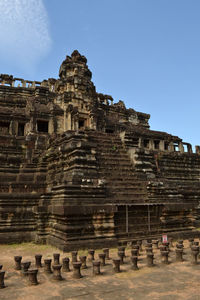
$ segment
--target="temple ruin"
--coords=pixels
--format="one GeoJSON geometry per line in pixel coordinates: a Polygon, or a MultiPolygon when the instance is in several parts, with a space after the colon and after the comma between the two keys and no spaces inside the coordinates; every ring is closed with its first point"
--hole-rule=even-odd
{"type": "Polygon", "coordinates": [[[87,65],[87,59],[76,50],[65,58],[60,67],[58,79],[50,78],[41,82],[25,80],[5,74],[0,75],[0,243],[31,241],[55,245],[65,251],[78,248],[90,247],[113,246],[121,242],[139,238],[156,237],[163,233],[174,235],[198,235],[200,190],[200,147],[196,145],[196,150],[194,154],[191,145],[180,138],[164,132],[151,130],[149,126],[149,114],[138,112],[133,109],[127,109],[123,101],[115,102],[111,96],[96,92],[96,88],[91,80],[92,74],[87,65]]]}

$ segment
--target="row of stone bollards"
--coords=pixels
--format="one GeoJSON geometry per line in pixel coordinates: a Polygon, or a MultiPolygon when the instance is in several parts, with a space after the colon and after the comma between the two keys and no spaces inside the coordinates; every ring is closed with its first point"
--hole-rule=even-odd
{"type": "MultiPolygon", "coordinates": [[[[21,271],[21,275],[28,278],[29,284],[33,285],[37,285],[38,281],[37,277],[38,273],[38,269],[43,268],[45,274],[52,274],[52,279],[58,281],[63,279],[61,272],[71,272],[70,265],[70,257],[64,257],[60,263],[60,253],[53,253],[53,259],[49,258],[44,259],[42,264],[42,254],[35,254],[35,263],[34,268],[31,268],[31,261],[22,261],[22,256],[14,256],[15,265],[15,269],[21,271]]],[[[154,253],[153,249],[160,249],[161,262],[164,264],[169,264],[169,259],[170,247],[173,246],[171,242],[160,243],[159,240],[147,240],[145,246],[141,241],[133,242],[131,246],[131,270],[139,270],[138,263],[139,257],[144,250],[146,251],[146,263],[147,267],[151,267],[155,266],[154,261],[154,253]]],[[[101,253],[98,254],[98,260],[95,260],[95,249],[88,249],[88,255],[83,255],[78,257],[78,251],[71,251],[71,261],[73,268],[72,277],[77,279],[82,277],[81,270],[83,269],[87,269],[87,262],[92,262],[92,271],[93,275],[101,275],[101,267],[106,266],[106,260],[111,260],[109,250],[109,248],[104,248],[101,253]]],[[[120,266],[124,264],[124,260],[126,257],[126,246],[119,246],[117,254],[118,258],[112,258],[113,268],[113,272],[117,273],[121,272],[120,266]]],[[[195,242],[194,239],[189,239],[191,254],[191,260],[192,264],[197,264],[197,262],[199,251],[199,242],[195,242]]],[[[183,241],[179,240],[176,244],[175,252],[176,262],[183,262],[184,248],[183,241]]],[[[0,288],[5,287],[4,280],[5,271],[1,271],[2,267],[0,265],[0,288]]]]}

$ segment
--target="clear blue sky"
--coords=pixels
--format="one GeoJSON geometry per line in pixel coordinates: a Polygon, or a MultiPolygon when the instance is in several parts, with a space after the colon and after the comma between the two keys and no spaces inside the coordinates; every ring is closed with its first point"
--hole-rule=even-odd
{"type": "Polygon", "coordinates": [[[93,81],[98,92],[111,94],[116,102],[120,99],[124,101],[127,107],[131,107],[138,111],[146,112],[151,114],[150,124],[152,129],[164,131],[177,135],[193,145],[200,144],[199,118],[200,104],[200,0],[194,0],[41,0],[0,0],[0,73],[6,73],[27,79],[41,80],[51,77],[57,78],[59,67],[65,56],[76,49],[87,57],[89,67],[93,74],[93,81]]]}

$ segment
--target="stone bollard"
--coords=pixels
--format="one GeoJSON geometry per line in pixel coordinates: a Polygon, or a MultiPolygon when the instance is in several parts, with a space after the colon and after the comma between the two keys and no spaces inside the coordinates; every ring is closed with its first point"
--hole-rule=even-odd
{"type": "Polygon", "coordinates": [[[4,280],[5,272],[6,271],[0,271],[0,289],[5,288],[4,280]]]}
{"type": "Polygon", "coordinates": [[[40,254],[36,254],[35,257],[35,265],[37,268],[41,268],[42,267],[41,258],[42,260],[42,255],[40,254]]]}
{"type": "Polygon", "coordinates": [[[182,249],[183,251],[183,244],[177,243],[176,246],[177,249],[182,249]]]}
{"type": "Polygon", "coordinates": [[[31,264],[31,262],[29,261],[25,262],[22,262],[21,265],[21,273],[23,276],[27,276],[28,274],[28,270],[31,264]]]}
{"type": "Polygon", "coordinates": [[[169,244],[170,247],[174,247],[173,242],[173,238],[171,237],[168,238],[169,244]]]}
{"type": "Polygon", "coordinates": [[[149,267],[153,267],[154,266],[153,262],[154,256],[154,254],[150,253],[148,253],[147,256],[147,266],[149,267]]]}
{"type": "Polygon", "coordinates": [[[14,256],[15,266],[15,270],[21,270],[21,264],[22,256],[14,256]]]}
{"type": "Polygon", "coordinates": [[[54,261],[54,265],[60,265],[60,254],[58,253],[54,253],[53,255],[54,261]]]}
{"type": "Polygon", "coordinates": [[[159,240],[153,240],[152,242],[156,249],[159,249],[158,243],[159,245],[159,240]]]}
{"type": "Polygon", "coordinates": [[[120,271],[120,259],[113,259],[113,269],[115,273],[119,273],[120,271]]]}
{"type": "Polygon", "coordinates": [[[75,262],[77,262],[77,258],[78,252],[76,251],[72,251],[71,254],[72,259],[72,263],[75,262]]]}
{"type": "Polygon", "coordinates": [[[183,262],[183,249],[181,248],[177,248],[175,249],[176,255],[176,262],[183,262]]]}
{"type": "Polygon", "coordinates": [[[81,265],[83,263],[79,262],[73,262],[73,276],[72,274],[73,278],[77,279],[82,278],[82,276],[80,271],[81,265]]]}
{"type": "Polygon", "coordinates": [[[106,257],[105,253],[101,253],[97,256],[99,256],[100,264],[101,266],[105,266],[105,257],[106,257]]]}
{"type": "Polygon", "coordinates": [[[93,275],[100,275],[101,274],[100,269],[100,261],[93,261],[93,275]]]}
{"type": "Polygon", "coordinates": [[[166,247],[166,251],[170,251],[169,244],[169,242],[164,242],[166,243],[162,243],[164,244],[162,245],[166,247]]]}
{"type": "Polygon", "coordinates": [[[161,253],[162,250],[163,251],[167,251],[167,247],[166,246],[162,244],[162,246],[161,244],[159,248],[161,253]]]}
{"type": "Polygon", "coordinates": [[[138,240],[137,243],[137,244],[139,247],[139,251],[142,252],[143,251],[142,246],[142,240],[138,240]]]}
{"type": "Polygon", "coordinates": [[[124,253],[124,257],[126,257],[125,252],[126,247],[125,246],[122,246],[118,247],[118,252],[123,252],[124,253]]]}
{"type": "Polygon", "coordinates": [[[93,261],[95,258],[94,259],[95,251],[96,250],[90,249],[88,251],[89,256],[88,259],[89,261],[93,261]]]}
{"type": "Polygon", "coordinates": [[[81,268],[82,269],[86,269],[87,268],[86,261],[87,257],[85,256],[79,256],[80,262],[82,263],[81,268]]]}
{"type": "Polygon", "coordinates": [[[145,246],[145,249],[148,249],[149,253],[152,249],[152,243],[148,243],[148,241],[145,246]],[[151,250],[150,251],[150,249],[151,249],[151,250]]]}
{"type": "Polygon", "coordinates": [[[60,264],[56,264],[58,265],[52,265],[53,271],[53,280],[60,281],[63,279],[61,275],[61,271],[62,265],[60,264]]]}
{"type": "Polygon", "coordinates": [[[51,266],[52,259],[44,259],[44,272],[48,274],[51,274],[52,273],[51,266]]]}
{"type": "Polygon", "coordinates": [[[103,249],[103,254],[104,252],[106,256],[106,260],[110,260],[111,258],[109,256],[109,248],[103,248],[102,251],[103,249]]]}
{"type": "Polygon", "coordinates": [[[168,258],[169,252],[167,251],[161,251],[162,259],[162,263],[165,264],[169,264],[168,258]]]}
{"type": "Polygon", "coordinates": [[[120,264],[124,264],[124,259],[123,261],[124,257],[124,251],[118,251],[118,255],[120,259],[120,264]]]}
{"type": "Polygon", "coordinates": [[[140,249],[139,245],[132,245],[132,250],[137,250],[137,256],[141,255],[139,253],[139,247],[140,249]]]}
{"type": "Polygon", "coordinates": [[[131,256],[138,256],[138,250],[136,249],[132,249],[131,252],[131,256]]]}
{"type": "Polygon", "coordinates": [[[62,261],[62,271],[65,272],[70,272],[69,264],[70,260],[67,256],[66,258],[63,258],[62,261]]]}
{"type": "Polygon", "coordinates": [[[182,240],[178,240],[177,244],[182,245],[182,248],[184,248],[184,241],[182,240]]]}
{"type": "Polygon", "coordinates": [[[33,270],[28,270],[28,277],[30,285],[37,285],[38,284],[37,277],[38,269],[31,269],[33,270]]]}
{"type": "Polygon", "coordinates": [[[137,265],[138,260],[138,256],[132,256],[131,259],[132,264],[131,268],[134,270],[139,270],[138,266],[137,265]]]}
{"type": "Polygon", "coordinates": [[[194,265],[198,264],[197,263],[197,257],[199,253],[199,246],[193,245],[191,248],[191,263],[194,265]]]}
{"type": "Polygon", "coordinates": [[[189,238],[189,247],[191,248],[193,246],[194,242],[194,238],[189,238]]]}
{"type": "Polygon", "coordinates": [[[147,254],[153,254],[152,244],[148,243],[145,247],[146,253],[147,254]]]}

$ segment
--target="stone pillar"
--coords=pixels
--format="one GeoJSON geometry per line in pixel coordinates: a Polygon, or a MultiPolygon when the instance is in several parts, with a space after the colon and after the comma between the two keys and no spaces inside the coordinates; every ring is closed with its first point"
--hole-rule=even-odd
{"type": "Polygon", "coordinates": [[[142,240],[138,240],[137,243],[138,246],[139,244],[139,251],[142,252],[143,251],[142,244],[142,240]]]}
{"type": "Polygon", "coordinates": [[[191,263],[195,265],[197,264],[197,257],[199,253],[199,246],[193,245],[191,248],[191,263]]]}
{"type": "Polygon", "coordinates": [[[59,281],[63,279],[61,275],[61,271],[62,265],[58,264],[52,266],[53,270],[53,279],[57,281],[59,281]]]}
{"type": "Polygon", "coordinates": [[[137,267],[138,257],[137,256],[133,256],[131,257],[132,267],[130,267],[134,270],[139,270],[138,265],[137,267]]]}
{"type": "Polygon", "coordinates": [[[106,254],[104,253],[100,253],[99,256],[101,266],[105,266],[105,260],[106,254]]]}
{"type": "Polygon", "coordinates": [[[15,270],[21,270],[21,264],[22,256],[14,256],[15,266],[15,270]]]}
{"type": "Polygon", "coordinates": [[[168,238],[169,244],[170,247],[174,247],[173,242],[173,238],[171,237],[168,238]]]}
{"type": "Polygon", "coordinates": [[[49,120],[49,126],[48,130],[49,134],[53,134],[55,132],[54,125],[54,121],[52,116],[49,120]]]}
{"type": "Polygon", "coordinates": [[[162,252],[165,251],[167,251],[167,247],[166,246],[162,244],[162,246],[161,244],[159,248],[160,250],[160,254],[162,257],[162,252]]]}
{"type": "Polygon", "coordinates": [[[82,277],[80,270],[81,266],[82,263],[80,262],[74,262],[73,265],[73,276],[72,274],[73,278],[78,279],[82,277]]]}
{"type": "Polygon", "coordinates": [[[162,243],[162,244],[165,248],[166,246],[166,251],[170,251],[169,244],[169,242],[162,243]]]}
{"type": "Polygon", "coordinates": [[[118,251],[122,251],[124,253],[124,257],[126,257],[125,252],[126,247],[124,246],[120,246],[119,248],[118,246],[118,251]]]}
{"type": "Polygon", "coordinates": [[[154,150],[154,142],[151,138],[149,141],[149,148],[150,150],[154,150]]]}
{"type": "Polygon", "coordinates": [[[30,285],[37,285],[38,284],[37,277],[38,270],[36,269],[31,269],[33,270],[29,270],[28,273],[28,277],[30,285]]]}
{"type": "Polygon", "coordinates": [[[72,130],[72,120],[71,113],[69,110],[67,113],[67,127],[66,125],[67,129],[68,130],[72,130]]]}
{"type": "Polygon", "coordinates": [[[42,255],[40,254],[36,254],[35,257],[35,264],[37,268],[41,268],[42,267],[41,258],[42,260],[42,255]]]}
{"type": "Polygon", "coordinates": [[[109,248],[103,248],[102,251],[103,249],[103,253],[105,253],[107,261],[108,260],[110,260],[109,253],[109,248]]]}
{"type": "Polygon", "coordinates": [[[175,253],[176,251],[176,262],[183,262],[183,249],[176,248],[175,253]]]}
{"type": "Polygon", "coordinates": [[[60,263],[60,254],[58,253],[54,253],[53,255],[54,261],[54,265],[59,265],[60,263]]]}
{"type": "Polygon", "coordinates": [[[62,271],[65,272],[70,272],[69,263],[70,261],[68,257],[64,258],[62,260],[62,271]]]}
{"type": "Polygon", "coordinates": [[[152,242],[156,249],[159,249],[158,243],[159,245],[159,240],[153,240],[152,242]]]}
{"type": "Polygon", "coordinates": [[[119,273],[120,271],[120,259],[113,259],[113,269],[115,273],[119,273]]]}
{"type": "Polygon", "coordinates": [[[25,88],[26,88],[26,81],[24,80],[22,80],[22,87],[25,88]]]}
{"type": "Polygon", "coordinates": [[[170,142],[169,145],[169,150],[170,152],[174,152],[174,146],[173,142],[170,142]]]}
{"type": "Polygon", "coordinates": [[[134,244],[131,246],[132,250],[137,250],[138,252],[138,254],[137,254],[139,257],[139,250],[140,246],[136,244],[134,244]]]}
{"type": "Polygon", "coordinates": [[[94,258],[95,250],[91,249],[89,249],[88,252],[89,258],[88,256],[88,261],[92,261],[96,258],[94,258]]]}
{"type": "Polygon", "coordinates": [[[118,255],[120,259],[120,264],[124,264],[124,259],[123,261],[124,257],[124,252],[122,251],[118,251],[118,255]]]}
{"type": "Polygon", "coordinates": [[[78,252],[76,251],[72,251],[71,253],[72,259],[72,263],[75,262],[77,262],[77,256],[78,252]]]}
{"type": "Polygon", "coordinates": [[[93,275],[100,275],[101,274],[100,269],[100,261],[93,261],[93,275]]]}
{"type": "Polygon", "coordinates": [[[86,258],[88,257],[84,256],[79,256],[80,262],[82,263],[81,268],[82,269],[86,269],[87,267],[86,262],[86,258]]]}
{"type": "Polygon", "coordinates": [[[196,154],[200,154],[200,146],[198,144],[197,146],[196,144],[195,149],[196,154]]]}
{"type": "Polygon", "coordinates": [[[146,250],[146,254],[150,253],[149,254],[153,253],[152,244],[153,243],[147,243],[145,247],[146,250]]]}
{"type": "Polygon", "coordinates": [[[159,147],[160,150],[163,151],[165,150],[165,141],[164,140],[160,140],[159,147]]]}
{"type": "Polygon", "coordinates": [[[51,266],[52,259],[44,259],[44,272],[48,274],[51,274],[52,273],[51,266]]]}
{"type": "Polygon", "coordinates": [[[169,264],[168,258],[169,252],[167,251],[161,251],[162,261],[163,264],[169,264]]]}
{"type": "Polygon", "coordinates": [[[5,288],[4,279],[5,275],[5,271],[0,271],[0,289],[5,288]]]}
{"type": "Polygon", "coordinates": [[[147,256],[147,266],[149,267],[153,267],[154,266],[153,262],[154,258],[154,254],[150,253],[148,253],[147,256]]]}
{"type": "Polygon", "coordinates": [[[31,262],[29,261],[25,262],[22,262],[21,265],[21,273],[23,276],[27,276],[28,274],[28,270],[31,264],[31,262]]]}
{"type": "Polygon", "coordinates": [[[179,142],[178,146],[179,148],[180,153],[184,153],[184,148],[182,142],[179,142]]]}

